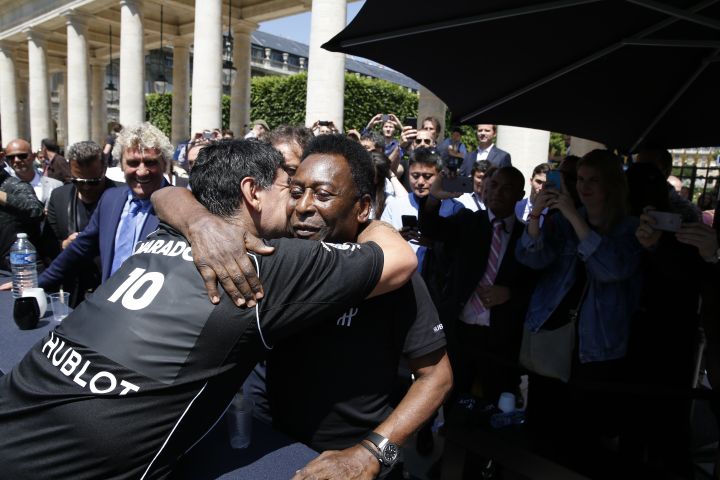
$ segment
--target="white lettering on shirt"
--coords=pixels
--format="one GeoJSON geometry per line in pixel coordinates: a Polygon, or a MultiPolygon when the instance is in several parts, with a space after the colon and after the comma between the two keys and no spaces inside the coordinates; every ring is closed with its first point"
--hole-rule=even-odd
{"type": "MultiPolygon", "coordinates": [[[[69,377],[74,373],[83,360],[82,355],[74,349],[69,347],[65,348],[66,344],[57,337],[51,332],[49,340],[42,347],[41,352],[50,360],[52,365],[58,367],[59,365],[59,370],[64,376],[69,377]],[[65,349],[58,360],[58,354],[65,349]]],[[[102,370],[95,373],[89,381],[89,388],[92,393],[99,394],[106,394],[115,393],[118,383],[117,377],[113,373],[102,370]],[[100,380],[100,383],[108,382],[107,386],[102,388],[97,385],[100,380]]],[[[85,389],[88,385],[88,381],[82,378],[86,373],[91,364],[90,360],[86,360],[82,367],[74,377],[73,382],[85,389]]],[[[140,387],[121,378],[119,383],[122,388],[118,395],[122,396],[127,395],[128,391],[138,392],[140,387]]]]}
{"type": "Polygon", "coordinates": [[[158,239],[140,243],[139,244],[134,253],[139,254],[145,253],[174,257],[182,255],[182,258],[187,261],[192,262],[193,260],[190,246],[188,246],[186,242],[172,240],[167,242],[158,239]]]}

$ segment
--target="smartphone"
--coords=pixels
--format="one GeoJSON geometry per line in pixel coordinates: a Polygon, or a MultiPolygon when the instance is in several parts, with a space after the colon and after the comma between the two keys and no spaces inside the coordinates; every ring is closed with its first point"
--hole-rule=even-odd
{"type": "Polygon", "coordinates": [[[652,226],[653,229],[671,232],[677,232],[681,228],[682,222],[681,215],[678,213],[664,212],[652,210],[646,213],[655,219],[656,224],[652,226]]]}
{"type": "Polygon", "coordinates": [[[383,114],[382,117],[382,122],[383,124],[387,122],[388,120],[389,122],[389,115],[387,114],[383,114]]]}
{"type": "Polygon", "coordinates": [[[207,130],[205,130],[202,135],[204,139],[210,140],[213,138],[213,134],[211,131],[207,130]]]}
{"type": "Polygon", "coordinates": [[[558,170],[549,170],[546,177],[547,178],[545,186],[551,187],[557,189],[558,191],[562,191],[562,173],[558,170]]]}
{"type": "Polygon", "coordinates": [[[417,129],[417,118],[415,117],[405,117],[404,119],[403,126],[409,126],[413,128],[413,129],[417,129]]]}
{"type": "Polygon", "coordinates": [[[413,228],[418,227],[418,221],[417,217],[410,215],[402,215],[401,218],[403,227],[408,227],[413,228]]]}
{"type": "Polygon", "coordinates": [[[329,121],[319,121],[318,124],[320,126],[330,126],[331,122],[329,121]]]}
{"type": "Polygon", "coordinates": [[[454,178],[446,177],[442,178],[441,186],[444,191],[449,192],[473,193],[473,180],[471,177],[459,176],[454,178]]]}

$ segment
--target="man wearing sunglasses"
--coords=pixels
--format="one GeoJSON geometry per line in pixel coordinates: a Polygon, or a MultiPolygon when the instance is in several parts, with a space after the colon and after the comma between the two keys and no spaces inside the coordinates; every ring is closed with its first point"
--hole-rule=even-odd
{"type": "MultiPolygon", "coordinates": [[[[70,183],[53,191],[48,206],[47,219],[43,228],[43,248],[47,263],[55,258],[74,241],[79,234],[88,224],[97,206],[101,196],[106,189],[116,187],[116,183],[105,176],[106,168],[102,156],[102,148],[97,143],[90,141],[82,141],[74,144],[68,148],[67,155],[69,162],[70,183]]],[[[64,290],[70,292],[70,304],[73,308],[84,299],[86,292],[94,290],[100,283],[101,273],[99,256],[80,259],[82,264],[77,270],[77,274],[63,281],[64,290]]]]}
{"type": "MultiPolygon", "coordinates": [[[[21,181],[10,174],[11,169],[0,168],[0,269],[10,271],[10,266],[8,257],[10,249],[16,238],[17,233],[23,232],[28,234],[32,242],[39,236],[39,225],[44,215],[43,206],[37,198],[31,186],[27,183],[21,181]]],[[[0,157],[0,165],[5,163],[0,157]]]]}
{"type": "MultiPolygon", "coordinates": [[[[150,201],[151,194],[157,190],[168,185],[163,176],[167,162],[172,160],[173,149],[168,139],[159,129],[148,123],[126,127],[118,134],[113,151],[113,157],[120,158],[127,188],[110,188],[104,192],[87,225],[73,241],[51,264],[38,279],[39,286],[46,289],[57,288],[82,265],[82,259],[100,256],[102,281],[104,281],[121,266],[122,262],[131,255],[135,244],[157,228],[158,221],[150,201]]],[[[85,182],[77,179],[76,183],[92,184],[92,178],[84,178],[85,182]]],[[[91,185],[83,185],[86,192],[91,185]]]]}
{"type": "Polygon", "coordinates": [[[38,199],[45,205],[49,202],[50,196],[53,190],[63,185],[61,181],[45,176],[41,176],[35,168],[34,165],[35,156],[31,149],[30,143],[23,139],[15,139],[7,145],[5,159],[7,163],[14,171],[17,178],[23,182],[29,183],[33,188],[38,199]]]}

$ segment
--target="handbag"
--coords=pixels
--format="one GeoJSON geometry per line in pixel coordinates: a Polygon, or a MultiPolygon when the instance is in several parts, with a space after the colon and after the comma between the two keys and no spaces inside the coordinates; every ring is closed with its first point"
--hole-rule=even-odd
{"type": "Polygon", "coordinates": [[[569,312],[570,320],[565,326],[552,330],[540,330],[533,332],[524,327],[521,343],[519,361],[523,367],[532,372],[547,377],[557,379],[565,383],[569,381],[571,373],[573,357],[576,341],[576,324],[578,315],[588,289],[587,280],[576,309],[569,312]]]}

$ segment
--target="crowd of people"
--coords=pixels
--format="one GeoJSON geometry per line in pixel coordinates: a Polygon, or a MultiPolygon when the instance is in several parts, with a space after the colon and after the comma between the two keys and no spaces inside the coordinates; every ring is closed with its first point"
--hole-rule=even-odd
{"type": "Polygon", "coordinates": [[[122,432],[77,443],[72,436],[37,468],[63,476],[79,470],[105,477],[120,469],[162,477],[215,420],[246,378],[242,391],[256,400],[256,416],[324,454],[297,473],[297,478],[403,477],[396,449],[417,432],[415,448],[423,455],[433,451],[432,421],[441,406],[446,419],[481,419],[505,392],[513,393],[524,410],[533,450],[593,478],[614,478],[619,464],[692,478],[690,407],[698,370],[698,331],[703,326],[709,340],[704,354],[710,382],[719,374],[717,293],[720,282],[718,235],[712,224],[715,205],[711,192],[693,205],[672,176],[672,157],[666,149],[644,148],[629,166],[611,151],[597,149],[581,157],[567,156],[556,168],[541,157],[528,180],[512,163],[511,154],[495,146],[496,125],[475,125],[477,148],[469,151],[457,127],[441,142],[441,123],[431,116],[414,125],[391,114],[377,114],[362,129],[343,133],[330,121],[316,121],[311,128],[285,125],[273,129],[258,119],[241,141],[231,131],[203,130],[175,147],[153,124],[115,126],[103,147],[89,140],[68,146],[63,157],[56,142],[46,138],[36,153],[25,139],[14,139],[4,148],[0,181],[0,269],[9,270],[7,254],[18,232],[27,233],[41,257],[39,287],[69,291],[76,312],[36,347],[11,374],[0,379],[0,426],[13,433],[0,439],[0,459],[15,464],[14,478],[32,478],[32,459],[42,445],[19,452],[18,439],[72,420],[96,424],[94,431],[122,432]],[[86,381],[68,374],[85,358],[123,384],[85,389],[86,381]],[[78,363],[55,362],[58,351],[72,347],[78,363]],[[187,423],[171,440],[168,432],[186,407],[187,423]],[[122,414],[106,407],[108,395],[124,398],[122,414]],[[140,413],[166,405],[156,419],[140,413]],[[88,460],[88,445],[97,446],[96,462],[88,460]],[[678,218],[675,229],[664,226],[666,218],[678,218]],[[521,376],[528,375],[526,392],[521,390],[521,376]],[[224,328],[228,316],[238,323],[224,328]],[[294,241],[259,241],[287,237],[294,241]]]}

